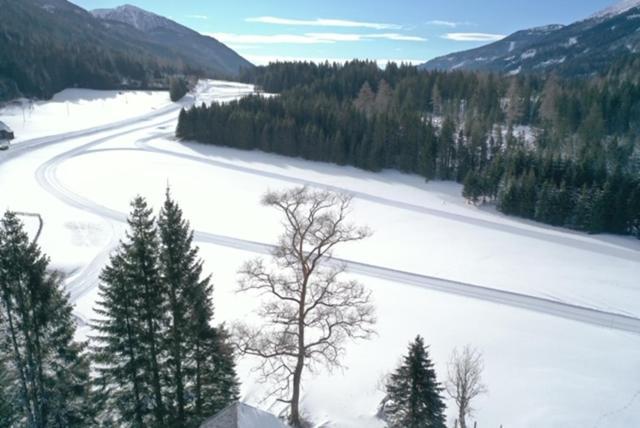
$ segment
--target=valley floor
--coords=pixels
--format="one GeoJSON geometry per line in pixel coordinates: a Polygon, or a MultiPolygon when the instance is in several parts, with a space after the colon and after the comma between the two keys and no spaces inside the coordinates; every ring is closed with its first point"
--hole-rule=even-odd
{"type": "MultiPolygon", "coordinates": [[[[238,268],[245,260],[265,254],[280,232],[278,215],[258,204],[265,190],[305,184],[354,194],[353,220],[375,230],[372,238],[342,249],[337,256],[347,261],[353,276],[372,289],[378,313],[378,334],[373,340],[349,344],[343,370],[307,376],[303,408],[317,425],[340,427],[382,427],[374,418],[381,397],[380,379],[394,368],[410,340],[419,333],[429,342],[439,376],[444,379],[448,357],[454,347],[472,343],[484,353],[489,394],[477,402],[478,427],[640,427],[640,240],[609,236],[590,236],[522,221],[466,204],[457,184],[439,182],[425,183],[421,178],[388,171],[380,174],[267,154],[176,142],[173,137],[179,109],[194,102],[232,99],[252,91],[249,86],[224,82],[202,82],[194,93],[179,104],[171,104],[166,93],[98,93],[94,91],[65,91],[51,102],[36,104],[26,120],[16,106],[0,111],[0,119],[13,127],[19,139],[8,152],[0,153],[0,208],[41,213],[46,221],[40,243],[55,267],[68,273],[67,284],[81,327],[78,333],[86,337],[96,295],[97,277],[110,252],[122,237],[129,201],[139,193],[159,207],[168,184],[197,232],[196,238],[215,283],[216,321],[230,323],[250,316],[258,298],[235,294],[238,268]]],[[[270,410],[271,402],[261,402],[264,387],[254,383],[251,360],[242,359],[239,366],[245,400],[270,410]]]]}

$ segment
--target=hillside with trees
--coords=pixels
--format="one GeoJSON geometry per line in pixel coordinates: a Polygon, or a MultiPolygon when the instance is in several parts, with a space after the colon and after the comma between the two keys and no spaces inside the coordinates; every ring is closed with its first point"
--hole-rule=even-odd
{"type": "Polygon", "coordinates": [[[214,78],[229,78],[237,74],[239,67],[251,67],[250,63],[216,40],[202,35],[163,18],[171,26],[163,33],[143,31],[125,22],[97,18],[87,11],[65,0],[0,0],[0,101],[6,101],[20,96],[42,98],[48,98],[65,88],[78,87],[97,89],[168,89],[167,78],[174,75],[204,76],[214,78]],[[175,46],[178,39],[191,47],[175,46]]]}
{"type": "Polygon", "coordinates": [[[252,96],[224,105],[197,106],[180,114],[177,135],[180,139],[250,150],[255,149],[290,156],[354,166],[368,170],[394,169],[423,176],[428,180],[454,180],[464,184],[464,195],[472,202],[493,202],[504,213],[593,233],[640,234],[640,149],[637,144],[640,127],[640,86],[631,71],[638,61],[625,60],[625,64],[614,64],[608,75],[588,80],[566,80],[554,75],[509,77],[477,72],[420,72],[413,66],[390,64],[383,71],[373,62],[354,61],[346,64],[277,63],[245,72],[244,80],[255,84],[265,91],[280,93],[275,97],[252,96]]]}

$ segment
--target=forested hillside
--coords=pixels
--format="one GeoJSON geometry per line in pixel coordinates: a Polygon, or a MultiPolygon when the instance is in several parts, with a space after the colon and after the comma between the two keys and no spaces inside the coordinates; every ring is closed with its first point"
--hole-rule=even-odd
{"type": "Polygon", "coordinates": [[[465,72],[419,72],[415,67],[391,65],[381,71],[375,63],[354,61],[345,65],[279,64],[259,68],[243,76],[268,92],[281,92],[277,97],[254,96],[226,105],[199,106],[181,113],[177,134],[179,138],[245,149],[255,149],[314,160],[333,162],[376,171],[386,168],[421,174],[427,179],[456,180],[465,184],[464,195],[473,201],[494,201],[501,211],[551,224],[592,232],[633,233],[640,236],[640,149],[637,144],[640,128],[640,87],[628,70],[632,65],[619,65],[606,77],[590,80],[562,80],[556,76],[542,77],[529,76],[501,77],[497,75],[465,72]]]}
{"type": "Polygon", "coordinates": [[[169,20],[139,9],[135,9],[140,16],[152,16],[155,21],[162,23],[162,28],[140,29],[124,21],[119,21],[109,14],[110,19],[97,18],[87,11],[65,0],[0,0],[0,98],[0,102],[20,96],[46,98],[63,89],[71,87],[83,87],[95,89],[148,88],[168,88],[167,77],[178,74],[222,78],[236,76],[240,68],[253,66],[223,44],[212,38],[204,36],[169,20]]]}

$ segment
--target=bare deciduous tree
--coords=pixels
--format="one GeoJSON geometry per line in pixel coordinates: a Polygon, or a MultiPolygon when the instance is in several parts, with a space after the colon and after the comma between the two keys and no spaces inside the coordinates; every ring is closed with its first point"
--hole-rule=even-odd
{"type": "Polygon", "coordinates": [[[357,227],[347,221],[351,197],[324,191],[313,191],[303,187],[281,192],[268,192],[261,202],[282,212],[284,230],[273,253],[273,264],[267,266],[261,258],[251,261],[242,266],[239,292],[254,290],[264,297],[259,312],[265,323],[256,329],[243,325],[236,325],[237,345],[242,353],[258,357],[262,360],[258,368],[264,381],[275,382],[276,387],[272,391],[281,401],[290,405],[290,423],[297,428],[302,424],[299,406],[303,369],[313,371],[322,366],[331,369],[339,366],[346,339],[366,339],[372,335],[375,317],[369,291],[356,281],[342,281],[340,277],[346,266],[332,258],[333,249],[339,244],[362,240],[371,234],[367,228],[357,227]]]}
{"type": "Polygon", "coordinates": [[[479,395],[489,392],[487,388],[482,381],[482,373],[484,366],[482,355],[479,351],[467,345],[460,351],[454,349],[448,365],[448,377],[445,385],[448,395],[455,401],[458,408],[458,422],[460,428],[467,428],[466,419],[473,414],[472,402],[479,395]]]}

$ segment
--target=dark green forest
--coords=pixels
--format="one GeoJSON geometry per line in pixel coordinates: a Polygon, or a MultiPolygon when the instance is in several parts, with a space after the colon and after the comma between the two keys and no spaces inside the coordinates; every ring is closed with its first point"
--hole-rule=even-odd
{"type": "Polygon", "coordinates": [[[249,70],[242,79],[278,96],[252,96],[227,104],[202,105],[181,112],[177,135],[181,139],[250,150],[254,149],[312,160],[351,165],[368,170],[394,169],[422,175],[428,180],[454,180],[464,184],[464,196],[474,203],[492,202],[504,213],[593,233],[640,234],[640,146],[640,85],[637,81],[638,60],[626,60],[611,67],[608,74],[590,79],[568,80],[553,75],[545,76],[526,75],[507,77],[494,74],[467,72],[422,72],[412,66],[391,64],[382,71],[374,62],[356,61],[345,64],[277,63],[249,70]]]}
{"type": "Polygon", "coordinates": [[[181,62],[154,55],[149,47],[142,42],[131,42],[142,38],[142,33],[125,27],[109,30],[87,12],[69,3],[60,2],[46,3],[40,0],[0,0],[0,90],[0,102],[20,96],[49,98],[55,93],[68,87],[85,87],[99,89],[167,87],[166,77],[175,74],[198,74],[198,70],[193,70],[181,62]]]}

